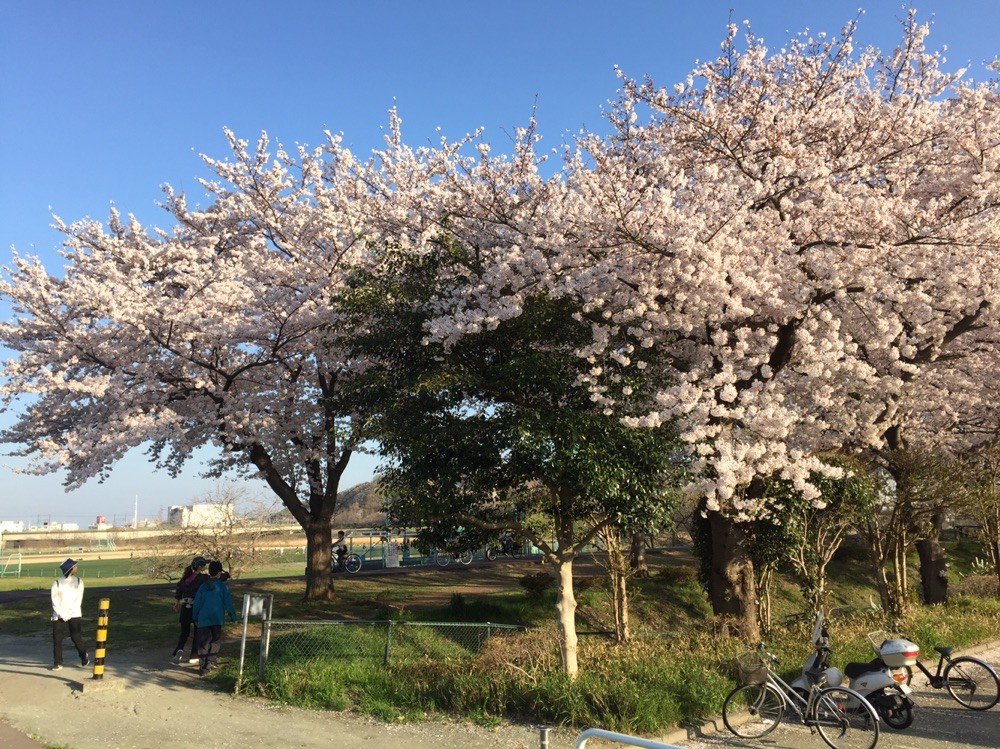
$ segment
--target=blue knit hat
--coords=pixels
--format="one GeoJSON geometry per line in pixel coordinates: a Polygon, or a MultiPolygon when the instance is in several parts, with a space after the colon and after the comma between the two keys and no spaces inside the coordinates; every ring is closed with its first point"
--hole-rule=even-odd
{"type": "Polygon", "coordinates": [[[64,575],[68,575],[72,569],[73,569],[77,566],[77,562],[71,558],[67,558],[60,566],[60,569],[64,575]]]}

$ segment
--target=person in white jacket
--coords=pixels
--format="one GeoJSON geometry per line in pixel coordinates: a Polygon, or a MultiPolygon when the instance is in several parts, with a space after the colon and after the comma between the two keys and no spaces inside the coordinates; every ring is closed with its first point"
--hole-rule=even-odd
{"type": "Polygon", "coordinates": [[[84,582],[75,575],[77,562],[69,557],[59,566],[63,576],[56,579],[51,588],[53,636],[53,665],[50,670],[62,670],[63,650],[62,643],[68,633],[79,655],[81,667],[86,667],[90,662],[89,654],[84,647],[81,634],[82,605],[84,590],[84,582]]]}

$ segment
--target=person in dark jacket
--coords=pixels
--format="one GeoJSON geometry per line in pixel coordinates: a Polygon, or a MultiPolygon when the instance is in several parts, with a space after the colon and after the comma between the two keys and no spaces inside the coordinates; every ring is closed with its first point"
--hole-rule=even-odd
{"type": "MultiPolygon", "coordinates": [[[[185,659],[185,648],[192,631],[192,610],[194,598],[199,587],[210,578],[206,571],[208,564],[207,560],[199,555],[194,558],[191,564],[184,571],[175,589],[175,599],[174,609],[179,612],[180,634],[171,659],[176,663],[182,663],[185,659]]],[[[187,661],[191,663],[198,662],[195,643],[192,638],[191,654],[187,661]]]]}
{"type": "Polygon", "coordinates": [[[198,588],[193,605],[193,620],[196,626],[195,635],[196,648],[200,658],[199,675],[203,676],[216,666],[220,645],[222,627],[227,613],[231,622],[236,622],[236,615],[228,585],[219,579],[222,572],[222,563],[213,559],[208,568],[210,579],[198,588]]]}

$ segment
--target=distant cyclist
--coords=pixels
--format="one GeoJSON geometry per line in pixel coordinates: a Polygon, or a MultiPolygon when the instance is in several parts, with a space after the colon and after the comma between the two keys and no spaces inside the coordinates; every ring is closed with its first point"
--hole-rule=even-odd
{"type": "Polygon", "coordinates": [[[512,555],[516,549],[516,545],[512,536],[509,532],[504,534],[501,540],[501,551],[505,554],[512,555]]]}
{"type": "Polygon", "coordinates": [[[348,552],[345,536],[345,532],[342,530],[338,532],[337,538],[332,544],[336,559],[336,569],[341,571],[345,569],[345,562],[348,552]]]}

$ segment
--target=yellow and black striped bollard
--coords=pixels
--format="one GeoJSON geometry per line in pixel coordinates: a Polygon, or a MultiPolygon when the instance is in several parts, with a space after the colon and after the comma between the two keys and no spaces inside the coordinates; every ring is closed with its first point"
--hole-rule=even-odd
{"type": "Polygon", "coordinates": [[[106,652],[107,632],[109,617],[110,600],[105,598],[100,600],[96,632],[96,642],[94,654],[93,671],[92,679],[97,680],[103,679],[106,652]]]}

